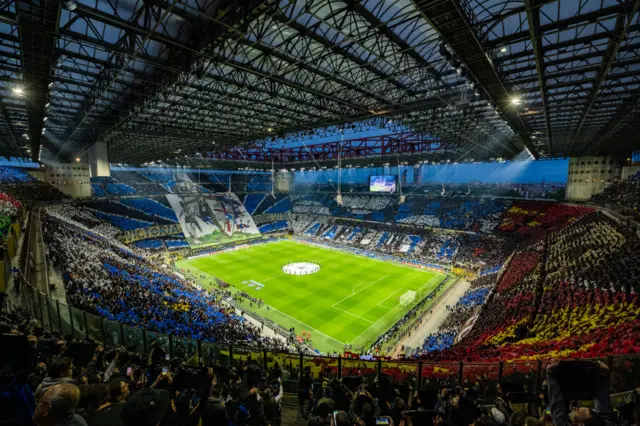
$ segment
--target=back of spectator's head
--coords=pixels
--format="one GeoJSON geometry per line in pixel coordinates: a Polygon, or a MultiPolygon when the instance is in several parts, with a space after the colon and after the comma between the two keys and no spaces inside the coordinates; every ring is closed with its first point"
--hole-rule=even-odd
{"type": "Polygon", "coordinates": [[[544,423],[534,417],[529,416],[525,418],[524,423],[525,426],[544,426],[544,423]]]}
{"type": "Polygon", "coordinates": [[[341,411],[336,414],[335,419],[335,426],[350,426],[351,424],[348,414],[344,411],[341,411]]]}
{"type": "Polygon", "coordinates": [[[512,414],[510,419],[511,425],[512,426],[523,426],[525,423],[525,417],[526,417],[524,413],[517,411],[512,414]]]}
{"type": "Polygon", "coordinates": [[[394,409],[401,411],[404,410],[405,406],[405,402],[402,398],[398,397],[397,396],[394,400],[394,409]]]}
{"type": "Polygon", "coordinates": [[[53,386],[47,390],[41,398],[37,401],[37,405],[34,414],[34,420],[39,426],[46,425],[54,425],[60,423],[73,414],[78,404],[80,397],[80,391],[78,387],[72,384],[65,383],[53,386]]]}
{"type": "Polygon", "coordinates": [[[64,357],[53,360],[49,367],[48,372],[49,377],[53,378],[72,377],[73,363],[72,358],[64,357]]]}
{"type": "Polygon", "coordinates": [[[109,391],[106,385],[102,384],[92,384],[88,385],[79,385],[80,392],[80,396],[78,404],[78,409],[83,409],[89,419],[98,409],[98,408],[109,401],[109,391]]]}
{"type": "Polygon", "coordinates": [[[129,394],[129,387],[127,383],[119,379],[112,379],[108,384],[108,389],[110,396],[110,402],[114,403],[126,400],[129,394]]]}
{"type": "Polygon", "coordinates": [[[127,401],[121,413],[121,418],[126,426],[155,426],[159,425],[168,409],[170,402],[169,392],[165,390],[149,389],[147,388],[135,391],[127,401]]]}
{"type": "Polygon", "coordinates": [[[602,417],[597,413],[593,410],[589,410],[591,414],[589,418],[585,420],[581,423],[585,426],[606,426],[606,423],[602,417]]]}
{"type": "Polygon", "coordinates": [[[234,383],[231,387],[230,392],[231,399],[238,400],[241,398],[242,394],[242,387],[241,383],[234,383]]]}
{"type": "Polygon", "coordinates": [[[334,406],[334,401],[330,398],[328,398],[324,397],[326,398],[322,398],[318,401],[317,408],[317,414],[322,417],[326,417],[333,412],[334,406]]]}

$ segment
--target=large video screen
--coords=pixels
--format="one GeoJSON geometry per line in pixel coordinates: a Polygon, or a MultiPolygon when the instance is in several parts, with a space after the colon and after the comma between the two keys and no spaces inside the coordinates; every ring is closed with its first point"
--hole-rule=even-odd
{"type": "Polygon", "coordinates": [[[396,192],[397,178],[394,174],[393,176],[370,176],[370,192],[384,192],[391,193],[396,192]]]}

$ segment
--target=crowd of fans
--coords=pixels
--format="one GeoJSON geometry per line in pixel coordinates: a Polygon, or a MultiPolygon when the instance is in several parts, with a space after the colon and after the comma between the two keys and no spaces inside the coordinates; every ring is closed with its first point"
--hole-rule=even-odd
{"type": "Polygon", "coordinates": [[[511,375],[508,380],[499,383],[485,375],[470,377],[461,383],[430,368],[423,369],[421,383],[415,373],[395,376],[404,369],[389,363],[387,375],[359,362],[343,361],[342,379],[338,379],[335,367],[324,364],[326,360],[318,359],[307,365],[294,364],[278,356],[265,360],[262,355],[234,357],[233,365],[203,353],[203,359],[171,357],[161,342],[151,341],[147,353],[139,353],[132,347],[105,347],[89,339],[79,340],[45,331],[39,323],[20,311],[0,315],[3,343],[10,343],[13,351],[3,356],[0,371],[0,397],[2,423],[19,426],[44,426],[57,425],[80,426],[171,426],[175,425],[230,426],[262,426],[283,424],[289,409],[282,404],[286,387],[294,383],[299,414],[310,426],[445,425],[494,425],[523,426],[579,424],[591,425],[636,424],[638,404],[634,390],[629,400],[613,405],[610,396],[609,368],[603,362],[580,365],[551,360],[545,371],[546,380],[535,395],[528,387],[529,378],[524,374],[511,375]],[[595,407],[568,406],[567,402],[581,397],[595,399],[595,407]]]}
{"type": "Polygon", "coordinates": [[[455,339],[472,316],[477,313],[478,309],[484,302],[489,294],[494,288],[496,280],[496,274],[490,274],[479,277],[471,283],[470,287],[453,306],[446,306],[447,316],[436,332],[428,336],[425,340],[423,347],[419,349],[419,353],[425,353],[449,349],[453,344],[455,339]]]}
{"type": "Polygon", "coordinates": [[[606,204],[620,205],[637,211],[640,206],[640,172],[637,172],[624,181],[610,185],[602,192],[593,196],[591,200],[599,203],[606,204]]]}
{"type": "Polygon", "coordinates": [[[295,215],[288,221],[295,234],[305,238],[335,243],[378,253],[393,255],[423,263],[460,266],[480,271],[502,265],[513,248],[507,239],[501,236],[464,233],[457,233],[436,229],[419,229],[411,230],[401,227],[389,227],[384,225],[364,224],[357,226],[349,224],[338,224],[326,223],[326,216],[295,215]]]}
{"type": "Polygon", "coordinates": [[[485,303],[473,327],[460,343],[450,349],[433,355],[437,359],[498,360],[535,360],[544,357],[575,358],[592,358],[604,355],[638,353],[640,349],[637,332],[640,310],[637,280],[640,240],[628,227],[619,225],[601,213],[591,213],[551,231],[546,236],[520,249],[510,260],[503,271],[494,291],[485,303]]]}
{"type": "Polygon", "coordinates": [[[258,329],[253,327],[230,307],[224,304],[219,295],[201,290],[194,282],[181,279],[164,269],[159,267],[115,241],[77,226],[72,219],[65,217],[60,211],[54,210],[53,214],[47,214],[43,219],[44,238],[53,267],[62,273],[68,301],[70,305],[93,314],[128,325],[145,327],[150,330],[196,340],[244,343],[258,345],[267,344],[258,329]]]}

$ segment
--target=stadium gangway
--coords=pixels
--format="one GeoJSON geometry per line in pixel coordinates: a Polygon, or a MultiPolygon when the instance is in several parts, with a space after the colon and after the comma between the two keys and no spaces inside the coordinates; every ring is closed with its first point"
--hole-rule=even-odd
{"type": "MultiPolygon", "coordinates": [[[[261,362],[266,370],[274,366],[277,361],[282,368],[288,368],[292,378],[299,377],[305,367],[310,365],[317,375],[323,369],[331,376],[348,380],[365,378],[372,382],[374,378],[384,376],[400,385],[415,384],[414,389],[425,391],[431,389],[434,383],[441,385],[469,387],[479,380],[486,384],[521,383],[537,395],[542,385],[548,360],[482,363],[446,362],[412,359],[385,360],[381,359],[367,360],[341,356],[335,357],[270,351],[266,349],[234,344],[224,344],[196,341],[129,326],[87,313],[50,298],[21,278],[21,302],[4,297],[5,307],[10,310],[22,304],[49,332],[72,336],[79,341],[88,339],[106,346],[135,348],[135,352],[148,354],[154,341],[172,357],[177,357],[209,367],[225,365],[231,368],[249,358],[261,362]]],[[[627,396],[640,381],[640,355],[620,355],[596,359],[606,362],[612,375],[612,392],[627,396]]],[[[297,378],[284,385],[287,391],[295,391],[297,378]]]]}

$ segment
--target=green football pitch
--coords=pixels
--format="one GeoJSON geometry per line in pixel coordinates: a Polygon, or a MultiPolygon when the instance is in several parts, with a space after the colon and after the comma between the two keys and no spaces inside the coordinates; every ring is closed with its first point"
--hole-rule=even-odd
{"type": "MultiPolygon", "coordinates": [[[[323,352],[342,351],[345,344],[368,347],[445,278],[446,274],[370,258],[339,250],[327,248],[286,240],[269,243],[177,262],[176,266],[180,269],[188,270],[197,276],[205,275],[219,278],[231,284],[233,291],[244,291],[254,297],[262,299],[268,307],[257,308],[256,304],[250,307],[248,301],[243,302],[243,308],[273,321],[286,329],[294,327],[298,336],[303,331],[311,332],[313,346],[323,352]],[[294,262],[313,262],[320,265],[320,271],[307,275],[291,275],[283,272],[281,267],[294,262]],[[416,291],[416,301],[406,307],[400,303],[400,297],[408,291],[416,291]]],[[[208,287],[211,279],[201,279],[202,286],[208,287]]]]}

